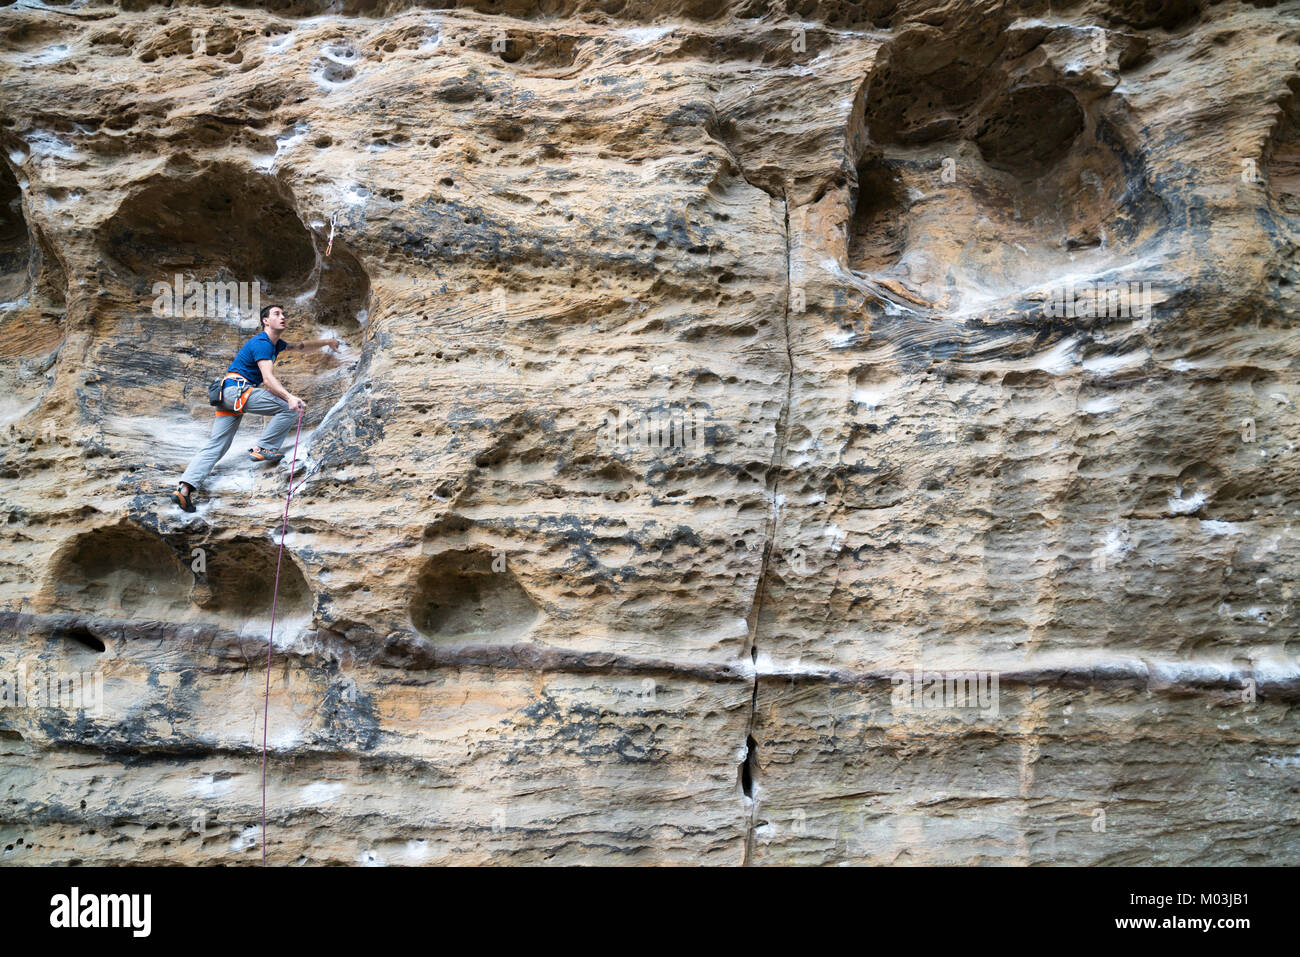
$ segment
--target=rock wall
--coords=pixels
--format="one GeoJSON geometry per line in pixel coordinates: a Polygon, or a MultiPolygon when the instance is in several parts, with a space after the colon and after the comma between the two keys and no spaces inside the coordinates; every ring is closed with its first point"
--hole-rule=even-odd
{"type": "Polygon", "coordinates": [[[0,8],[0,682],[0,856],[4,864],[259,862],[262,743],[266,736],[270,863],[1030,864],[1287,863],[1300,851],[1296,601],[1300,185],[1300,4],[1201,0],[735,0],[468,2],[455,6],[292,0],[262,4],[28,4],[0,8]],[[186,283],[247,283],[290,313],[289,339],[338,336],[344,347],[285,356],[279,374],[308,401],[283,566],[263,728],[271,596],[289,464],[257,468],[241,453],[257,435],[248,422],[189,516],[163,499],[210,426],[205,386],[258,325],[247,307],[187,299],[186,283]]]}

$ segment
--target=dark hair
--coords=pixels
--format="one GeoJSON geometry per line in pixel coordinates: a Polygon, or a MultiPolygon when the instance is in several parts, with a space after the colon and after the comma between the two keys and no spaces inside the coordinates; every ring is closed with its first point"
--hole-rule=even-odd
{"type": "Polygon", "coordinates": [[[279,307],[283,312],[283,307],[278,304],[270,304],[261,309],[260,314],[260,319],[264,326],[264,320],[268,317],[271,310],[279,307]]]}

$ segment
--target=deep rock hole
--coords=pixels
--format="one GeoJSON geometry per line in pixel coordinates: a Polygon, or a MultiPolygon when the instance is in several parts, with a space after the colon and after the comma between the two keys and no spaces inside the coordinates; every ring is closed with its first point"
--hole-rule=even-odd
{"type": "MultiPolygon", "coordinates": [[[[278,548],[270,541],[246,538],[204,544],[206,569],[196,576],[166,541],[140,526],[125,521],[74,536],[57,554],[49,578],[48,603],[58,610],[98,616],[180,621],[207,612],[229,620],[270,617],[278,548]]],[[[287,554],[281,566],[277,619],[310,617],[314,609],[313,594],[300,568],[287,554]]],[[[85,626],[76,626],[64,632],[65,637],[102,652],[105,644],[85,626]]]]}
{"type": "Polygon", "coordinates": [[[1287,81],[1290,91],[1282,102],[1282,115],[1275,129],[1270,143],[1266,166],[1268,183],[1271,196],[1278,209],[1285,215],[1292,218],[1300,217],[1300,78],[1293,77],[1287,81]]]}
{"type": "MultiPolygon", "coordinates": [[[[240,539],[213,543],[207,546],[206,572],[194,586],[193,602],[204,610],[231,617],[269,617],[274,593],[278,548],[273,542],[261,540],[240,539]]],[[[280,580],[276,614],[278,621],[309,616],[313,611],[311,589],[298,565],[287,554],[280,564],[280,580]]]]}
{"type": "Polygon", "coordinates": [[[106,644],[85,626],[76,626],[63,632],[61,636],[97,653],[103,653],[106,649],[106,644]]]}
{"type": "Polygon", "coordinates": [[[740,768],[742,790],[745,797],[752,798],[756,767],[757,743],[751,734],[746,740],[746,746],[747,750],[745,758],[740,768]]]}
{"type": "MultiPolygon", "coordinates": [[[[261,306],[282,301],[291,319],[289,336],[306,337],[311,324],[334,327],[349,335],[359,332],[359,317],[369,301],[369,277],[340,236],[329,257],[318,255],[316,243],[298,213],[292,196],[275,178],[222,163],[190,176],[158,176],[124,202],[101,231],[103,252],[137,294],[143,294],[157,282],[172,282],[176,273],[201,281],[260,282],[261,306]]],[[[256,332],[256,316],[245,317],[248,328],[256,332]]]]}
{"type": "Polygon", "coordinates": [[[439,641],[508,642],[523,637],[540,617],[540,611],[507,567],[497,572],[493,567],[493,556],[484,550],[442,552],[428,559],[418,574],[409,607],[411,623],[422,635],[439,641]]]}
{"type": "Polygon", "coordinates": [[[189,610],[192,579],[175,554],[163,541],[135,525],[125,522],[117,525],[100,528],[75,536],[56,556],[51,577],[53,604],[64,610],[116,617],[135,617],[165,620],[183,615],[189,610]]]}
{"type": "Polygon", "coordinates": [[[123,203],[102,230],[104,250],[132,275],[153,280],[155,274],[187,271],[203,280],[203,271],[223,266],[238,281],[260,280],[276,289],[304,288],[315,266],[316,253],[306,230],[279,184],[270,177],[256,175],[230,165],[220,164],[190,177],[157,176],[123,203]]]}
{"type": "Polygon", "coordinates": [[[1065,157],[1084,126],[1084,114],[1073,94],[1060,87],[1037,85],[1009,90],[980,120],[973,138],[986,162],[993,167],[1027,178],[1039,177],[1065,157]]]}
{"type": "Polygon", "coordinates": [[[28,273],[31,256],[31,238],[22,210],[22,195],[14,173],[5,165],[0,162],[0,301],[9,302],[21,297],[28,285],[28,273]]]}
{"type": "Polygon", "coordinates": [[[95,356],[105,378],[174,383],[184,388],[191,405],[202,407],[207,377],[225,368],[237,348],[259,330],[257,308],[279,303],[290,319],[285,337],[289,342],[337,336],[348,348],[339,354],[320,349],[283,355],[276,369],[309,404],[303,431],[314,429],[363,373],[368,358],[361,345],[370,297],[370,278],[347,244],[348,231],[344,223],[328,257],[324,256],[328,225],[314,234],[306,225],[288,188],[270,174],[228,163],[215,163],[199,169],[155,175],[124,200],[100,233],[100,245],[107,267],[106,286],[127,305],[140,325],[137,335],[155,343],[151,350],[123,349],[106,340],[95,356]],[[164,308],[155,311],[157,283],[175,286],[177,275],[211,288],[219,284],[248,284],[238,310],[212,310],[210,292],[201,317],[183,315],[174,293],[163,297],[164,308]],[[259,295],[251,300],[255,282],[259,295]]]}
{"type": "Polygon", "coordinates": [[[857,272],[870,273],[884,270],[898,261],[905,243],[905,214],[908,204],[906,189],[896,170],[886,162],[877,159],[864,162],[858,169],[858,185],[857,200],[850,226],[849,243],[849,266],[857,272]]]}

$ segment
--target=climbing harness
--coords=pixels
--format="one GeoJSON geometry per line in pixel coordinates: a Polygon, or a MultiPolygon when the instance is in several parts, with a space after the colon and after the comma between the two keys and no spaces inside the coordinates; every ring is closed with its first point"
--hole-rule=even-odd
{"type": "Polygon", "coordinates": [[[255,387],[250,384],[241,376],[236,375],[227,377],[222,383],[223,390],[226,383],[232,381],[246,385],[233,407],[233,411],[228,411],[218,408],[214,415],[220,417],[241,416],[243,408],[255,387]]]}
{"type": "MultiPolygon", "coordinates": [[[[227,384],[231,382],[242,383],[246,385],[252,385],[241,374],[231,374],[229,370],[220,377],[212,381],[208,388],[209,404],[218,409],[222,408],[224,404],[224,391],[227,384]]],[[[239,407],[242,408],[242,401],[239,407]]]]}
{"type": "Polygon", "coordinates": [[[266,777],[267,755],[267,732],[269,713],[269,692],[272,661],[273,637],[284,544],[287,531],[287,520],[294,487],[293,481],[302,422],[303,411],[301,406],[298,410],[297,429],[289,479],[278,554],[271,613],[270,632],[268,639],[268,651],[264,708],[262,755],[262,864],[266,865],[267,852],[266,835],[266,777]]]}

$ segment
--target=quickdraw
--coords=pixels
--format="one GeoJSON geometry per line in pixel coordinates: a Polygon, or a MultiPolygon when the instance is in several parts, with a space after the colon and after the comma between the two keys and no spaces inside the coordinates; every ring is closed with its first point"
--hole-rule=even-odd
{"type": "Polygon", "coordinates": [[[338,215],[337,212],[331,215],[330,220],[330,229],[325,255],[328,259],[330,255],[336,233],[338,215]]]}

